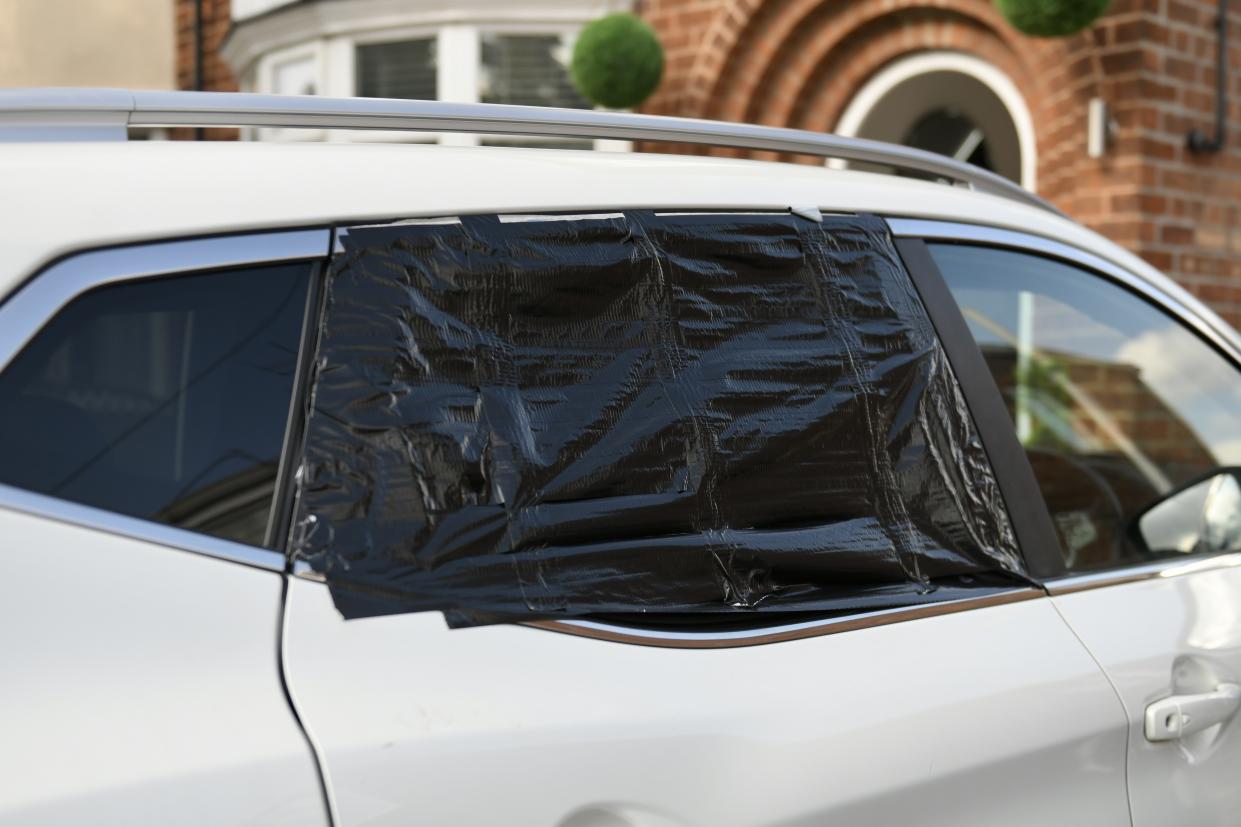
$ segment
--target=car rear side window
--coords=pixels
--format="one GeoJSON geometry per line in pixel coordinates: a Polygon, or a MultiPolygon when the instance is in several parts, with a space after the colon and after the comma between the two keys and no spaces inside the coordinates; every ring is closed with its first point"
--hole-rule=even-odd
{"type": "Polygon", "coordinates": [[[240,269],[105,286],[81,295],[59,312],[0,375],[0,482],[79,503],[259,546],[267,534],[297,361],[309,279],[309,264],[240,269]]]}
{"type": "Polygon", "coordinates": [[[350,228],[332,265],[307,434],[294,553],[324,575],[346,616],[438,609],[463,624],[536,616],[691,614],[743,620],[761,613],[861,611],[934,601],[1022,582],[1022,565],[994,478],[946,359],[882,221],[869,217],[831,217],[821,223],[786,214],[729,215],[630,213],[581,217],[487,216],[350,228]]]}

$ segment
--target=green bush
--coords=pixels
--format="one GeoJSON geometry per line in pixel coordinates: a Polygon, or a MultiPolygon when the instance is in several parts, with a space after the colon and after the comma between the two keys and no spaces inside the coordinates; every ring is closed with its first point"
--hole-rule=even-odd
{"type": "Polygon", "coordinates": [[[997,6],[1015,28],[1026,34],[1038,37],[1057,37],[1071,35],[1086,28],[1105,12],[1112,0],[995,0],[997,6]]]}
{"type": "Polygon", "coordinates": [[[606,16],[587,25],[581,32],[574,47],[570,69],[571,80],[581,94],[595,104],[614,109],[632,108],[643,102],[654,92],[662,76],[664,61],[663,49],[652,28],[632,14],[618,13],[606,16]]]}

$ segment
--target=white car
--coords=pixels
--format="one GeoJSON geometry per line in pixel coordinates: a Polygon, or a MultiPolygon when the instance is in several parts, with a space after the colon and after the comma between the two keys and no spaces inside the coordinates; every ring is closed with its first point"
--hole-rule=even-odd
{"type": "Polygon", "coordinates": [[[419,102],[102,91],[31,91],[0,94],[2,257],[0,261],[0,824],[558,825],[562,827],[680,827],[684,825],[1217,825],[1241,822],[1241,339],[1224,322],[1151,267],[994,175],[934,155],[828,135],[621,114],[419,102]],[[124,142],[133,125],[454,131],[706,144],[885,165],[911,175],[681,155],[328,142],[124,142]]]}

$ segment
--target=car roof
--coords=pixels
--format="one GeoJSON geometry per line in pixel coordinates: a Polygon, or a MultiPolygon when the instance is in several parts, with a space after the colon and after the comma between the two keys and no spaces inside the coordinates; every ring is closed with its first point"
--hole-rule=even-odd
{"type": "Polygon", "coordinates": [[[1077,246],[1154,281],[1179,296],[1184,292],[1135,256],[1052,211],[962,187],[904,177],[810,165],[669,154],[370,143],[234,141],[133,141],[110,143],[53,142],[6,145],[0,156],[0,180],[5,180],[5,197],[0,203],[6,255],[0,261],[0,295],[4,295],[49,262],[76,251],[144,241],[257,230],[480,213],[592,212],[632,209],[777,210],[814,207],[826,212],[859,212],[980,224],[1030,233],[1077,246]]]}

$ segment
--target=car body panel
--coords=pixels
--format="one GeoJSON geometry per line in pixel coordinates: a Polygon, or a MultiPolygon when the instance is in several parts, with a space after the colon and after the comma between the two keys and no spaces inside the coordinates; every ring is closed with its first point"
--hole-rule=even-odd
{"type": "Polygon", "coordinates": [[[342,825],[489,824],[501,813],[507,823],[530,825],[786,825],[819,823],[1040,824],[1127,825],[1122,711],[1110,686],[1045,598],[838,634],[742,648],[693,650],[614,643],[512,624],[449,631],[437,612],[343,621],[323,584],[293,578],[288,596],[285,668],[302,720],[319,745],[342,825]]]}
{"type": "Polygon", "coordinates": [[[0,533],[5,574],[0,590],[0,653],[4,654],[0,689],[1,775],[0,824],[187,825],[255,824],[308,825],[328,823],[313,755],[286,701],[276,655],[283,575],[0,507],[0,533]]]}
{"type": "Polygon", "coordinates": [[[1174,740],[1152,743],[1145,738],[1144,722],[1146,706],[1165,697],[1213,691],[1220,683],[1241,683],[1241,569],[1239,556],[1201,561],[1165,568],[1162,576],[1053,597],[1055,605],[1116,685],[1129,717],[1129,783],[1135,827],[1175,824],[1190,827],[1234,823],[1241,810],[1241,715],[1201,733],[1174,740]],[[1200,570],[1223,561],[1233,564],[1210,570],[1200,570]]]}

